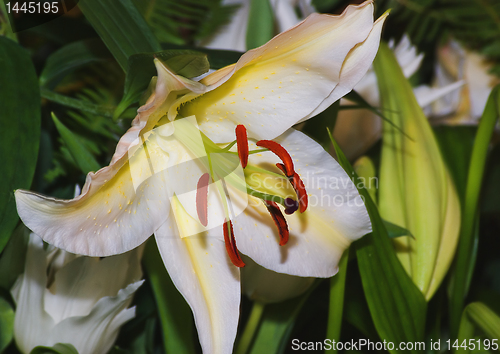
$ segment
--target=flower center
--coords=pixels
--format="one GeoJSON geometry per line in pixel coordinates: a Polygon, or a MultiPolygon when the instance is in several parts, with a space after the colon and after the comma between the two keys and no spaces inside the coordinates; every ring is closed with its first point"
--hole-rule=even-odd
{"type": "Polygon", "coordinates": [[[209,223],[208,203],[209,195],[209,188],[215,187],[221,200],[225,218],[222,226],[227,252],[234,266],[241,267],[245,265],[240,256],[236,244],[236,240],[231,222],[234,212],[229,193],[229,189],[235,189],[248,195],[261,200],[266,207],[277,228],[280,238],[279,245],[283,246],[287,243],[289,236],[288,225],[279,205],[281,205],[288,216],[298,210],[302,213],[307,209],[307,195],[304,184],[294,168],[293,160],[285,148],[273,140],[261,140],[256,142],[256,146],[263,149],[250,150],[246,128],[242,125],[238,125],[235,130],[236,140],[225,146],[216,144],[200,131],[193,116],[173,121],[175,128],[173,134],[191,153],[195,155],[204,166],[206,172],[201,175],[196,186],[196,210],[199,222],[206,228],[209,223]],[[271,151],[283,162],[275,164],[283,174],[260,167],[249,162],[249,155],[261,153],[271,151]],[[242,173],[235,173],[239,168],[242,173]],[[237,151],[233,148],[236,143],[237,151]]]}

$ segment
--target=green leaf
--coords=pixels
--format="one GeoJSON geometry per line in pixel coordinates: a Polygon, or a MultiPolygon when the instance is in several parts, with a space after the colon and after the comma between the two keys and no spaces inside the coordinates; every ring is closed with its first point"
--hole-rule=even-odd
{"type": "MultiPolygon", "coordinates": [[[[426,315],[426,302],[421,292],[413,283],[399,262],[396,256],[385,226],[379,214],[376,206],[365,188],[359,188],[358,190],[363,199],[372,223],[372,233],[367,235],[355,243],[359,268],[365,295],[375,327],[381,339],[394,342],[394,343],[423,341],[426,315]]],[[[361,186],[360,181],[349,162],[330,134],[339,162],[349,176],[354,176],[356,186],[361,186]]],[[[391,353],[399,352],[396,348],[391,353]]]]}
{"type": "Polygon", "coordinates": [[[414,238],[414,234],[413,236],[410,231],[403,227],[397,225],[385,220],[382,220],[386,229],[388,233],[389,238],[394,238],[404,236],[409,236],[413,238],[414,238]]]}
{"type": "Polygon", "coordinates": [[[113,113],[113,108],[100,105],[93,104],[87,101],[82,100],[62,95],[46,89],[42,89],[41,92],[42,97],[62,105],[72,108],[90,113],[96,115],[100,115],[111,118],[113,113]]]}
{"type": "Polygon", "coordinates": [[[246,45],[247,49],[252,49],[260,46],[266,43],[273,37],[274,31],[274,17],[272,8],[269,0],[250,0],[250,8],[248,16],[248,24],[246,32],[246,45]]]}
{"type": "Polygon", "coordinates": [[[28,189],[31,185],[36,165],[40,135],[40,95],[37,76],[28,52],[21,48],[14,42],[4,37],[0,37],[0,77],[2,81],[0,88],[0,126],[2,127],[0,135],[0,156],[2,156],[2,172],[0,176],[0,252],[4,248],[17,223],[18,219],[15,205],[14,190],[19,188],[28,189]]]}
{"type": "Polygon", "coordinates": [[[250,349],[247,353],[253,354],[270,353],[282,353],[284,352],[296,320],[303,306],[310,295],[316,288],[320,281],[317,280],[309,289],[306,293],[298,297],[285,301],[279,303],[266,305],[263,317],[260,326],[250,349]]]}
{"type": "Polygon", "coordinates": [[[440,150],[447,166],[451,174],[457,190],[462,205],[465,198],[465,193],[468,169],[474,141],[477,130],[477,126],[438,126],[433,129],[439,144],[440,150]]]}
{"type": "Polygon", "coordinates": [[[211,36],[230,21],[235,10],[242,5],[236,4],[229,4],[225,1],[219,0],[185,0],[181,1],[175,0],[132,0],[144,17],[146,21],[151,27],[159,41],[163,43],[169,43],[182,44],[195,42],[211,36]]]}
{"type": "MultiPolygon", "coordinates": [[[[463,312],[461,318],[460,326],[458,334],[458,340],[460,344],[465,340],[467,341],[475,336],[476,328],[478,328],[490,339],[500,339],[500,316],[497,314],[485,304],[480,302],[473,302],[466,307],[463,312]]],[[[462,353],[467,353],[472,351],[461,348],[455,352],[462,353]]]]}
{"type": "Polygon", "coordinates": [[[0,258],[0,287],[9,292],[20,274],[24,271],[24,267],[27,247],[29,239],[29,229],[21,223],[13,233],[0,258]]]}
{"type": "Polygon", "coordinates": [[[463,205],[460,235],[455,262],[454,275],[450,283],[450,307],[451,334],[454,338],[458,332],[460,320],[464,303],[468,290],[468,278],[474,263],[470,261],[473,255],[474,231],[475,220],[477,213],[479,200],[490,141],[498,118],[500,114],[500,85],[497,85],[491,92],[486,104],[479,126],[476,136],[470,162],[465,195],[465,204],[463,205]]]}
{"type": "Polygon", "coordinates": [[[86,174],[91,171],[95,172],[99,170],[100,166],[93,156],[82,143],[77,135],[73,133],[65,126],[58,120],[54,113],[52,113],[52,118],[55,124],[57,129],[68,149],[75,162],[83,173],[86,174]]]}
{"type": "Polygon", "coordinates": [[[129,106],[133,103],[137,102],[143,93],[147,88],[153,76],[157,75],[156,69],[154,63],[154,58],[158,58],[170,69],[177,74],[189,78],[198,76],[208,71],[210,67],[206,54],[200,52],[188,50],[168,50],[155,53],[143,53],[130,56],[128,63],[128,67],[123,97],[114,114],[114,119],[117,119],[125,110],[129,106]]]}
{"type": "Polygon", "coordinates": [[[242,52],[230,50],[221,50],[202,48],[184,45],[178,45],[170,43],[162,43],[162,48],[165,50],[170,50],[174,49],[181,50],[195,50],[207,54],[211,69],[219,69],[237,62],[244,53],[242,52]]]}
{"type": "MultiPolygon", "coordinates": [[[[329,308],[326,338],[339,341],[341,332],[343,315],[344,305],[345,283],[346,282],[347,268],[349,256],[349,248],[343,254],[338,266],[339,270],[337,274],[334,277],[330,278],[330,291],[329,308]]],[[[337,353],[337,350],[332,351],[337,353]]]]}
{"type": "Polygon", "coordinates": [[[161,50],[160,46],[154,35],[131,0],[110,1],[94,0],[80,1],[79,6],[87,19],[94,28],[124,71],[128,69],[128,58],[133,54],[144,52],[156,52],[161,50]]]}
{"type": "Polygon", "coordinates": [[[193,338],[194,323],[190,308],[182,296],[175,287],[166,270],[156,245],[155,241],[151,239],[147,243],[143,260],[155,297],[161,324],[165,353],[195,353],[193,338]]]}
{"type": "Polygon", "coordinates": [[[14,324],[14,320],[15,316],[14,311],[10,304],[3,298],[0,298],[0,352],[1,354],[8,345],[9,345],[13,338],[14,324]]]}
{"type": "Polygon", "coordinates": [[[51,347],[39,346],[38,346],[33,349],[30,353],[31,354],[78,354],[78,352],[74,346],[70,344],[66,343],[58,343],[51,347]]]}
{"type": "Polygon", "coordinates": [[[40,86],[47,88],[52,89],[67,75],[80,67],[90,63],[102,61],[110,58],[109,52],[99,39],[90,39],[71,43],[52,53],[47,60],[46,64],[40,76],[40,86]]]}

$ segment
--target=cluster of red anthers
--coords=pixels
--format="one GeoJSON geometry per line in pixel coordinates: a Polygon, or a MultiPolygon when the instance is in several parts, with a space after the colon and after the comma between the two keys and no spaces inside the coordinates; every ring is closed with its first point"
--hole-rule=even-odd
{"type": "MultiPolygon", "coordinates": [[[[296,193],[298,202],[291,198],[285,198],[285,213],[288,215],[293,214],[297,209],[302,213],[307,209],[308,199],[305,186],[299,175],[295,172],[292,158],[286,149],[276,142],[269,140],[260,140],[255,144],[272,152],[280,158],[283,163],[277,163],[276,165],[288,179],[296,193]]],[[[208,186],[210,182],[210,175],[207,172],[200,177],[197,187],[196,201],[199,220],[203,226],[207,226],[208,222],[208,186]]],[[[286,220],[277,203],[269,200],[263,200],[279,232],[280,238],[280,246],[284,245],[288,242],[289,236],[289,230],[286,220]]],[[[227,252],[233,264],[238,267],[245,266],[237,248],[232,223],[230,220],[225,220],[223,227],[224,238],[227,252]]],[[[242,167],[244,168],[248,165],[249,148],[246,128],[242,125],[238,125],[235,130],[236,139],[238,154],[242,167]]]]}

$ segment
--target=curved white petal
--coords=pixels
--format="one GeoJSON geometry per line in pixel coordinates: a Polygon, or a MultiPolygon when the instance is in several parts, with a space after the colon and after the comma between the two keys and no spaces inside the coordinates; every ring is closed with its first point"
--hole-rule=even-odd
{"type": "MultiPolygon", "coordinates": [[[[290,232],[290,238],[286,246],[279,246],[279,238],[277,229],[262,202],[252,198],[246,211],[234,220],[234,231],[239,250],[264,267],[280,273],[302,276],[329,277],[337,273],[337,264],[344,250],[355,240],[371,231],[371,224],[365,206],[354,185],[342,168],[321,146],[302,133],[292,129],[276,139],[290,152],[294,162],[295,168],[302,178],[309,196],[309,207],[303,214],[297,212],[286,217],[290,232]]],[[[266,153],[251,155],[250,160],[253,164],[263,164],[268,167],[275,163],[276,159],[272,153],[266,153]]]]}
{"type": "Polygon", "coordinates": [[[225,77],[217,72],[206,77],[202,82],[210,87],[211,91],[188,102],[184,99],[175,104],[185,103],[178,112],[183,117],[195,115],[203,132],[216,142],[228,142],[234,140],[234,129],[237,124],[245,124],[250,137],[269,139],[275,138],[303,118],[321,112],[317,107],[328,97],[329,101],[324,103],[324,107],[341,97],[336,88],[339,84],[342,92],[347,93],[368,68],[377,50],[379,25],[372,31],[373,23],[373,6],[370,1],[358,6],[350,6],[339,16],[313,14],[293,28],[280,34],[264,45],[244,54],[234,66],[224,69],[225,77]],[[356,47],[361,42],[367,43],[365,50],[364,45],[356,47]]]}
{"type": "Polygon", "coordinates": [[[75,253],[93,256],[105,256],[123,253],[136,247],[142,243],[165,221],[168,214],[170,194],[162,166],[155,166],[149,157],[156,155],[158,164],[168,162],[169,155],[160,149],[151,149],[149,156],[142,145],[129,160],[117,171],[112,171],[116,165],[109,166],[96,174],[89,173],[82,195],[71,200],[62,200],[43,196],[29,191],[17,190],[15,194],[18,213],[25,225],[46,241],[62,249],[75,253]]]}
{"type": "Polygon", "coordinates": [[[54,280],[46,292],[44,308],[57,323],[69,317],[89,315],[99,299],[109,296],[117,296],[118,289],[123,289],[128,285],[139,280],[142,275],[140,264],[140,253],[137,249],[124,254],[103,259],[87,257],[79,257],[67,264],[55,274],[54,280]]]}
{"type": "MultiPolygon", "coordinates": [[[[176,226],[174,220],[179,218],[172,215],[167,222],[158,229],[155,234],[158,247],[164,263],[173,282],[189,304],[193,312],[198,333],[203,352],[207,354],[213,353],[218,354],[231,353],[236,335],[239,315],[240,293],[240,279],[239,270],[230,261],[227,255],[224,242],[206,232],[193,236],[183,237],[184,225],[178,221],[176,226]]],[[[173,201],[173,208],[185,218],[190,218],[177,201],[173,201]]],[[[218,231],[222,234],[222,225],[218,231]]]]}
{"type": "Polygon", "coordinates": [[[28,353],[35,347],[39,345],[49,345],[46,341],[46,331],[50,331],[54,327],[55,323],[51,316],[44,311],[44,301],[45,285],[47,281],[46,270],[46,257],[42,241],[38,236],[31,234],[26,256],[27,261],[25,267],[25,273],[19,277],[15,285],[12,290],[12,294],[16,304],[16,312],[14,324],[14,338],[19,349],[24,353],[28,353]]]}
{"type": "Polygon", "coordinates": [[[384,13],[374,24],[368,36],[363,42],[356,45],[349,53],[346,58],[341,70],[339,84],[321,103],[318,107],[307,116],[299,121],[306,120],[320,113],[327,108],[333,103],[351,91],[356,84],[362,79],[370,67],[378,50],[382,28],[388,13],[384,13]]]}
{"type": "Polygon", "coordinates": [[[42,239],[31,233],[26,259],[25,272],[19,279],[12,291],[17,306],[14,332],[17,345],[22,352],[28,353],[36,346],[52,346],[57,343],[70,343],[82,354],[106,353],[112,346],[118,334],[119,327],[134,316],[135,308],[127,309],[134,293],[143,281],[131,282],[141,277],[139,250],[134,251],[129,254],[112,257],[103,260],[81,257],[74,259],[59,270],[62,274],[58,277],[57,273],[50,292],[47,288],[47,274],[48,258],[53,258],[51,253],[44,250],[42,239]],[[123,268],[124,262],[130,267],[123,272],[117,271],[117,268],[123,268]],[[98,300],[96,294],[105,295],[98,300]],[[72,273],[76,279],[71,278],[72,273]]]}
{"type": "Polygon", "coordinates": [[[75,316],[67,318],[58,323],[50,333],[48,337],[49,346],[51,346],[57,343],[70,343],[77,349],[79,354],[85,354],[106,353],[110,350],[118,335],[119,329],[123,324],[135,316],[135,307],[127,308],[132,300],[133,295],[137,289],[141,286],[144,281],[142,280],[129,285],[126,288],[119,290],[117,296],[109,296],[99,299],[88,315],[84,316],[75,316]]]}

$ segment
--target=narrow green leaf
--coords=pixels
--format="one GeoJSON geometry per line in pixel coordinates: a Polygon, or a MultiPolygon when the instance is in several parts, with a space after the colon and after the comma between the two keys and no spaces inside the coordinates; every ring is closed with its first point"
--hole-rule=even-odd
{"type": "Polygon", "coordinates": [[[250,8],[248,16],[248,24],[246,34],[246,45],[247,49],[252,49],[260,46],[264,44],[272,38],[274,33],[274,17],[272,8],[269,0],[250,0],[250,8]]]}
{"type": "Polygon", "coordinates": [[[163,62],[174,72],[179,75],[189,78],[201,75],[208,71],[210,67],[206,54],[200,52],[188,50],[167,50],[155,53],[146,53],[136,54],[129,57],[127,74],[126,78],[123,98],[114,113],[114,119],[117,119],[125,110],[129,106],[133,103],[137,102],[143,93],[147,88],[153,76],[157,75],[154,63],[154,58],[157,58],[163,62]]]}
{"type": "MultiPolygon", "coordinates": [[[[473,302],[466,307],[462,313],[458,336],[458,342],[461,343],[465,340],[468,344],[469,339],[474,338],[477,327],[490,339],[497,339],[497,345],[500,338],[500,316],[497,314],[485,304],[480,302],[473,302]]],[[[460,353],[476,352],[473,350],[467,350],[463,348],[460,348],[455,352],[460,353]]]]}
{"type": "MultiPolygon", "coordinates": [[[[339,271],[334,277],[330,278],[330,290],[329,309],[326,338],[339,341],[341,332],[344,306],[345,285],[349,255],[349,248],[343,254],[338,266],[339,267],[339,271]]],[[[337,349],[331,352],[337,352],[337,349]]]]}
{"type": "Polygon", "coordinates": [[[478,208],[479,198],[490,141],[498,118],[500,114],[500,85],[497,85],[491,92],[486,104],[479,126],[476,136],[470,162],[465,195],[465,203],[463,207],[460,236],[455,262],[454,275],[450,283],[451,289],[450,308],[451,336],[456,337],[459,327],[460,320],[464,303],[468,290],[468,277],[474,265],[471,261],[474,239],[474,226],[478,208]]]}
{"type": "Polygon", "coordinates": [[[57,129],[68,149],[75,162],[83,173],[86,174],[91,171],[95,172],[99,170],[100,166],[93,156],[81,142],[80,139],[58,120],[54,113],[52,113],[52,118],[55,124],[57,129]]]}
{"type": "Polygon", "coordinates": [[[34,348],[30,353],[31,354],[78,354],[78,352],[73,345],[66,343],[58,343],[51,347],[39,346],[34,348]]]}
{"type": "Polygon", "coordinates": [[[81,100],[62,95],[46,89],[41,89],[41,96],[49,100],[68,107],[84,111],[92,114],[105,116],[106,117],[112,117],[113,108],[94,104],[81,100]]]}
{"type": "Polygon", "coordinates": [[[1,354],[8,345],[9,345],[13,338],[14,318],[15,316],[14,311],[10,304],[4,299],[0,297],[0,352],[1,354]]]}
{"type": "MultiPolygon", "coordinates": [[[[424,340],[424,334],[426,310],[426,302],[421,292],[413,283],[399,262],[396,256],[385,226],[379,214],[376,206],[365,188],[357,189],[364,200],[371,220],[373,232],[355,243],[359,268],[365,295],[375,327],[381,339],[396,343],[407,342],[416,342],[424,340]]],[[[361,186],[360,181],[349,162],[331,135],[330,136],[340,164],[348,174],[354,178],[356,186],[361,186]]],[[[399,352],[396,347],[391,353],[399,352]]]]}
{"type": "Polygon", "coordinates": [[[195,353],[193,338],[194,323],[190,308],[182,296],[175,287],[166,270],[156,245],[155,241],[151,239],[147,242],[145,252],[143,259],[147,272],[155,297],[161,324],[165,353],[195,353]]]}
{"type": "Polygon", "coordinates": [[[0,37],[0,77],[2,81],[0,88],[0,124],[2,128],[0,134],[0,154],[2,158],[2,172],[0,176],[0,253],[5,246],[18,221],[13,190],[21,188],[26,189],[30,187],[34,173],[37,159],[40,136],[40,95],[37,76],[28,52],[21,48],[14,42],[4,37],[0,37]]]}
{"type": "Polygon", "coordinates": [[[87,19],[94,28],[115,58],[124,71],[127,71],[128,57],[134,54],[145,52],[156,52],[161,50],[160,46],[154,35],[131,0],[110,1],[94,0],[80,1],[79,6],[87,19]]]}
{"type": "Polygon", "coordinates": [[[90,39],[71,43],[52,53],[47,60],[46,64],[40,76],[40,86],[52,89],[67,75],[76,69],[87,64],[105,60],[110,58],[109,52],[99,39],[90,39]]]}
{"type": "Polygon", "coordinates": [[[356,105],[350,106],[343,106],[339,109],[357,109],[361,108],[366,109],[372,112],[391,125],[401,133],[411,140],[412,140],[403,130],[388,118],[378,109],[372,106],[359,94],[354,90],[353,90],[344,96],[345,100],[346,99],[356,103],[356,105]]]}
{"type": "Polygon", "coordinates": [[[268,353],[275,353],[279,354],[284,352],[297,317],[304,304],[310,295],[321,281],[317,280],[306,293],[298,297],[279,303],[266,305],[264,314],[260,326],[250,349],[247,353],[255,354],[268,353]]]}

